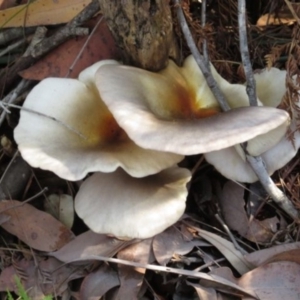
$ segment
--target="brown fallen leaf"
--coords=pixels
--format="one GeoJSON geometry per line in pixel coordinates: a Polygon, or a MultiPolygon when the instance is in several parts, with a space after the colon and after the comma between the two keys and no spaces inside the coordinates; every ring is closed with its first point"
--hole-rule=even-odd
{"type": "MultiPolygon", "coordinates": [[[[251,291],[257,295],[260,300],[277,300],[288,299],[290,300],[295,299],[299,299],[300,291],[300,265],[296,263],[292,262],[273,262],[275,263],[270,263],[257,268],[243,275],[238,281],[239,286],[251,291]]],[[[249,300],[254,298],[245,297],[243,300],[249,300]]]]}
{"type": "MultiPolygon", "coordinates": [[[[174,254],[178,254],[183,255],[189,253],[194,247],[198,245],[197,242],[202,242],[198,240],[191,241],[185,238],[181,231],[173,226],[167,229],[163,232],[155,236],[153,240],[153,250],[155,257],[157,261],[160,265],[166,265],[170,260],[174,254]]],[[[193,237],[188,237],[191,238],[193,237]]]]}
{"type": "Polygon", "coordinates": [[[217,293],[215,289],[211,288],[204,287],[199,284],[191,283],[192,282],[187,282],[188,285],[192,286],[195,290],[200,300],[217,300],[217,293]]]}
{"type": "MultiPolygon", "coordinates": [[[[274,262],[263,265],[249,272],[248,272],[238,279],[234,277],[230,269],[224,267],[216,269],[209,273],[212,276],[219,276],[235,284],[236,284],[250,292],[257,295],[258,299],[263,300],[268,300],[297,299],[300,292],[300,279],[299,275],[300,269],[300,265],[297,263],[289,261],[283,261],[279,262],[274,262]]],[[[249,300],[253,298],[244,295],[243,300],[249,300]]]]}
{"type": "Polygon", "coordinates": [[[284,252],[280,253],[274,256],[267,260],[264,264],[270,263],[273,262],[285,261],[294,262],[300,264],[300,249],[294,249],[284,252]]]}
{"type": "Polygon", "coordinates": [[[14,200],[2,200],[0,203],[0,216],[7,216],[11,218],[0,225],[8,232],[16,236],[30,247],[42,251],[54,251],[60,248],[69,242],[74,238],[74,234],[66,227],[63,224],[47,213],[39,210],[29,204],[14,200]]]}
{"type": "MultiPolygon", "coordinates": [[[[130,266],[119,264],[118,266],[120,282],[120,286],[117,294],[114,300],[131,299],[139,299],[138,296],[142,286],[145,272],[147,270],[140,268],[134,268],[130,266]]],[[[154,257],[151,260],[151,254],[152,238],[150,238],[129,246],[123,249],[118,253],[117,257],[124,260],[147,264],[153,261],[154,257]]]]}
{"type": "Polygon", "coordinates": [[[261,221],[257,219],[253,219],[250,221],[245,211],[244,190],[242,187],[231,181],[228,181],[224,186],[220,199],[220,204],[225,221],[231,230],[237,231],[240,235],[253,242],[260,243],[265,243],[270,242],[277,230],[277,226],[280,222],[277,217],[269,218],[261,221]]]}
{"type": "Polygon", "coordinates": [[[1,11],[1,17],[0,28],[17,27],[25,26],[26,27],[44,25],[53,25],[57,24],[66,23],[72,19],[92,1],[90,0],[66,0],[62,1],[44,0],[38,0],[34,1],[31,1],[27,4],[21,5],[11,8],[6,9],[1,11]]]}
{"type": "Polygon", "coordinates": [[[296,242],[294,243],[284,244],[275,246],[265,249],[253,252],[245,255],[245,259],[255,266],[259,266],[268,261],[270,261],[276,256],[289,251],[294,250],[300,251],[300,242],[296,242]]]}
{"type": "Polygon", "coordinates": [[[246,273],[254,267],[246,260],[245,259],[243,254],[234,247],[233,243],[219,236],[218,235],[205,230],[199,229],[198,230],[198,235],[208,241],[220,251],[231,264],[241,275],[246,273]]]}
{"type": "MultiPolygon", "coordinates": [[[[65,77],[68,73],[70,68],[83,47],[83,51],[81,54],[72,71],[68,77],[73,78],[77,78],[79,73],[84,69],[96,62],[105,59],[116,59],[120,58],[120,51],[117,47],[113,38],[103,18],[100,24],[90,38],[86,46],[85,44],[89,36],[73,38],[67,41],[53,50],[31,67],[19,73],[24,79],[41,80],[48,77],[65,77]]],[[[95,26],[96,22],[103,16],[98,16],[97,19],[91,22],[91,27],[95,26]]]]}
{"type": "Polygon", "coordinates": [[[88,231],[78,236],[63,247],[57,251],[49,254],[49,255],[58,259],[66,263],[83,261],[90,260],[89,256],[98,255],[110,257],[115,255],[119,251],[133,242],[131,241],[124,241],[108,236],[104,234],[98,234],[91,231],[88,231]]]}
{"type": "Polygon", "coordinates": [[[235,278],[233,274],[231,269],[228,267],[220,267],[212,270],[209,274],[212,276],[218,276],[227,280],[232,283],[237,284],[237,278],[235,278]]]}
{"type": "MultiPolygon", "coordinates": [[[[217,276],[221,278],[225,279],[229,282],[231,282],[236,285],[238,284],[238,280],[234,276],[231,269],[228,267],[220,267],[212,270],[209,274],[212,276],[217,276]]],[[[220,289],[217,294],[217,299],[220,300],[239,300],[242,298],[235,296],[237,295],[235,291],[233,289],[232,292],[229,290],[224,290],[221,294],[220,289]]],[[[212,285],[208,282],[202,282],[201,280],[201,284],[205,287],[209,287],[212,285]]]]}
{"type": "Polygon", "coordinates": [[[10,216],[2,214],[0,214],[0,225],[6,222],[10,219],[10,216]]]}
{"type": "Polygon", "coordinates": [[[110,266],[104,263],[99,269],[87,275],[84,279],[81,285],[80,290],[80,299],[99,299],[107,293],[111,289],[116,286],[120,285],[120,283],[117,272],[113,270],[110,266]]]}

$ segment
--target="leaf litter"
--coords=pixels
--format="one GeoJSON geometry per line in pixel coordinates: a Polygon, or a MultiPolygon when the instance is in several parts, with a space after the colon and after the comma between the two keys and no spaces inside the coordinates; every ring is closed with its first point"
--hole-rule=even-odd
{"type": "MultiPolygon", "coordinates": [[[[73,224],[72,209],[67,214],[68,219],[66,227],[59,211],[60,204],[54,204],[56,212],[50,214],[44,211],[47,202],[43,193],[30,203],[21,201],[29,197],[37,195],[44,187],[48,186],[47,198],[51,195],[74,195],[78,189],[77,183],[67,183],[44,171],[30,170],[21,178],[20,188],[13,192],[12,178],[5,185],[7,193],[0,204],[1,247],[0,251],[1,261],[0,288],[4,296],[7,290],[19,294],[14,277],[18,276],[31,299],[42,299],[46,295],[82,299],[167,299],[254,299],[299,299],[299,227],[277,208],[272,207],[260,193],[251,198],[252,186],[245,188],[224,179],[203,162],[194,175],[190,190],[186,219],[152,238],[145,240],[123,240],[90,231],[75,216],[73,224]],[[215,214],[221,215],[233,236],[229,238],[223,226],[216,221],[215,214]],[[236,243],[241,247],[236,249],[236,243]]],[[[77,37],[66,42],[45,56],[31,67],[20,73],[24,78],[38,80],[51,76],[76,78],[81,70],[96,61],[108,58],[118,59],[120,53],[103,19],[91,37],[77,37]]],[[[253,24],[253,39],[249,45],[254,50],[253,64],[260,68],[265,65],[261,58],[266,58],[269,67],[274,65],[283,67],[286,62],[289,77],[287,82],[293,105],[298,94],[297,85],[290,79],[300,75],[297,66],[300,48],[296,42],[299,28],[294,20],[288,26],[274,21],[269,26],[262,18],[256,28],[253,24]],[[294,54],[286,58],[287,53],[294,54]]],[[[200,10],[195,0],[186,9],[191,27],[199,38],[198,42],[200,46],[205,35],[212,60],[225,61],[219,67],[224,77],[243,82],[243,72],[229,61],[239,62],[239,51],[229,51],[224,45],[231,44],[231,49],[238,48],[232,34],[237,31],[234,14],[231,19],[230,28],[228,32],[228,15],[233,13],[234,2],[211,4],[207,12],[210,24],[202,28],[193,16],[200,10]]],[[[282,185],[294,201],[295,206],[299,208],[299,158],[295,159],[275,175],[278,184],[282,185]]],[[[46,18],[33,11],[26,18],[26,25],[50,25],[68,22],[88,1],[77,1],[79,6],[74,11],[66,9],[69,14],[50,16],[55,11],[45,10],[46,18]]],[[[14,112],[6,121],[1,133],[11,136],[11,126],[16,123],[17,116],[14,112]]],[[[1,166],[8,166],[13,155],[2,148],[0,158],[1,166]]],[[[279,5],[271,5],[268,12],[272,18],[280,11],[280,19],[285,20],[279,5]]],[[[24,25],[24,15],[20,14],[17,18],[11,18],[12,26],[24,25]]],[[[183,162],[192,169],[197,163],[198,157],[189,157],[183,162]]],[[[86,26],[92,30],[102,16],[98,16],[86,26]]],[[[10,18],[18,7],[11,11],[4,10],[5,18],[10,18]]],[[[63,5],[58,1],[46,1],[46,5],[63,5]]],[[[250,14],[263,14],[263,5],[260,12],[250,10],[250,14]]],[[[33,1],[31,5],[38,7],[42,1],[33,1]]],[[[11,178],[23,172],[13,170],[11,178]]],[[[184,42],[182,51],[187,52],[184,42]]],[[[65,5],[72,3],[68,0],[65,5]]]]}

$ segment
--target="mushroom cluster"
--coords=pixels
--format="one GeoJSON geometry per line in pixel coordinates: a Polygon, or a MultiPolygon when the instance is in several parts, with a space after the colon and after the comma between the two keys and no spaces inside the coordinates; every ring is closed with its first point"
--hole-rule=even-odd
{"type": "MultiPolygon", "coordinates": [[[[32,166],[52,171],[62,178],[76,181],[84,178],[89,172],[96,172],[85,180],[75,198],[75,210],[92,231],[128,238],[148,238],[162,231],[177,221],[183,214],[188,191],[186,186],[191,176],[190,171],[176,166],[186,155],[205,153],[208,160],[218,168],[218,163],[211,155],[223,155],[222,151],[235,150],[239,159],[244,163],[238,144],[247,141],[247,151],[254,155],[271,151],[284,141],[284,136],[289,125],[289,115],[284,111],[276,108],[282,95],[277,92],[275,104],[272,92],[265,89],[263,81],[267,83],[269,75],[265,75],[256,88],[263,94],[258,94],[260,107],[249,107],[245,86],[229,84],[211,67],[215,77],[230,105],[234,109],[222,114],[218,104],[192,56],[189,56],[181,68],[170,60],[167,68],[157,73],[123,65],[111,59],[99,62],[81,72],[78,79],[56,78],[49,78],[42,81],[34,87],[25,100],[19,123],[14,132],[14,136],[22,156],[32,166]]],[[[231,169],[230,161],[226,168],[231,169]]]]}

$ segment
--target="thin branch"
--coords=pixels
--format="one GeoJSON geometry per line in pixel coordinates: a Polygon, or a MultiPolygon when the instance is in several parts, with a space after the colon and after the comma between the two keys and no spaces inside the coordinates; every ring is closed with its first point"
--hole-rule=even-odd
{"type": "Polygon", "coordinates": [[[103,15],[97,22],[92,31],[86,40],[84,44],[79,52],[77,56],[74,60],[67,73],[65,77],[68,78],[73,71],[74,68],[76,64],[80,58],[82,54],[86,48],[86,47],[90,41],[90,40],[98,28],[101,23],[103,19],[103,15]]]}
{"type": "Polygon", "coordinates": [[[20,47],[28,42],[28,39],[21,39],[16,42],[11,44],[1,51],[0,52],[0,57],[3,56],[8,53],[18,48],[20,48],[20,47]]]}
{"type": "Polygon", "coordinates": [[[7,166],[0,179],[0,185],[1,185],[9,169],[13,163],[15,159],[19,153],[18,149],[14,154],[12,158],[7,166]]]}
{"type": "Polygon", "coordinates": [[[78,31],[78,27],[88,20],[93,17],[95,13],[97,13],[100,9],[99,1],[93,0],[90,4],[75,17],[65,26],[60,29],[52,36],[47,39],[43,40],[42,42],[35,46],[32,55],[34,57],[39,57],[50,51],[56,47],[67,39],[73,36],[85,34],[88,34],[88,31],[84,33],[85,32],[78,31]]]}
{"type": "Polygon", "coordinates": [[[219,214],[215,214],[215,217],[220,224],[226,232],[229,237],[231,240],[236,250],[240,251],[243,255],[249,254],[247,252],[241,247],[240,246],[237,242],[230,230],[229,227],[228,227],[220,216],[219,214]]]}
{"type": "Polygon", "coordinates": [[[250,106],[257,106],[256,89],[256,85],[255,80],[253,74],[250,58],[248,46],[247,34],[246,25],[246,13],[245,0],[238,0],[238,13],[239,35],[239,39],[240,51],[247,83],[246,91],[248,95],[249,99],[250,106]]]}
{"type": "Polygon", "coordinates": [[[68,23],[64,26],[56,31],[52,36],[46,38],[35,46],[29,56],[22,56],[11,68],[7,69],[3,69],[0,73],[0,92],[11,88],[19,78],[18,72],[27,68],[35,62],[41,57],[65,41],[77,35],[88,34],[88,29],[84,28],[76,28],[96,14],[100,9],[99,0],[93,0],[90,4],[86,6],[83,10],[68,23]]]}
{"type": "MultiPolygon", "coordinates": [[[[202,0],[201,7],[201,24],[203,31],[206,23],[206,0],[202,0]]],[[[203,41],[203,45],[202,49],[204,60],[208,68],[209,64],[209,60],[207,48],[207,42],[205,38],[203,41]]]]}
{"type": "Polygon", "coordinates": [[[296,21],[297,21],[298,25],[299,27],[300,25],[300,20],[298,16],[293,7],[291,2],[287,0],[284,0],[291,13],[296,21]]]}
{"type": "Polygon", "coordinates": [[[24,28],[16,27],[18,28],[13,28],[5,29],[0,32],[0,46],[3,46],[8,44],[12,41],[21,38],[25,39],[27,38],[26,36],[34,33],[35,29],[35,27],[30,27],[24,28]]]}
{"type": "Polygon", "coordinates": [[[22,79],[16,88],[4,98],[2,99],[4,100],[0,101],[0,106],[3,110],[0,116],[0,126],[2,125],[5,119],[6,115],[10,113],[6,106],[9,104],[13,104],[15,101],[19,96],[22,93],[27,89],[31,82],[32,81],[28,80],[22,79]]]}
{"type": "Polygon", "coordinates": [[[185,19],[185,18],[184,14],[180,5],[180,0],[175,0],[175,4],[177,5],[177,14],[180,24],[182,30],[186,39],[188,45],[193,55],[203,74],[206,79],[208,85],[217,99],[218,99],[220,105],[223,111],[227,111],[231,109],[227,102],[210,71],[206,66],[204,57],[200,54],[196,45],[193,39],[191,32],[185,19]]]}
{"type": "Polygon", "coordinates": [[[275,184],[268,174],[265,167],[264,168],[264,163],[261,157],[254,157],[247,155],[246,154],[246,158],[252,168],[259,179],[260,182],[267,192],[278,205],[287,213],[294,219],[299,220],[298,212],[295,208],[290,200],[275,184]]]}

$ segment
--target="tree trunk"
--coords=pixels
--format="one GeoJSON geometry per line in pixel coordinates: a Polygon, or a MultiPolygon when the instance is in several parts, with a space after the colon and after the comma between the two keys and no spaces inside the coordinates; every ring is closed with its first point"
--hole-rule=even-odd
{"type": "Polygon", "coordinates": [[[176,44],[173,32],[172,16],[169,5],[169,1],[165,0],[99,0],[101,9],[104,16],[110,29],[113,34],[118,46],[123,50],[123,58],[125,63],[153,71],[158,71],[167,66],[168,58],[171,57],[178,61],[178,48],[176,44]]]}

